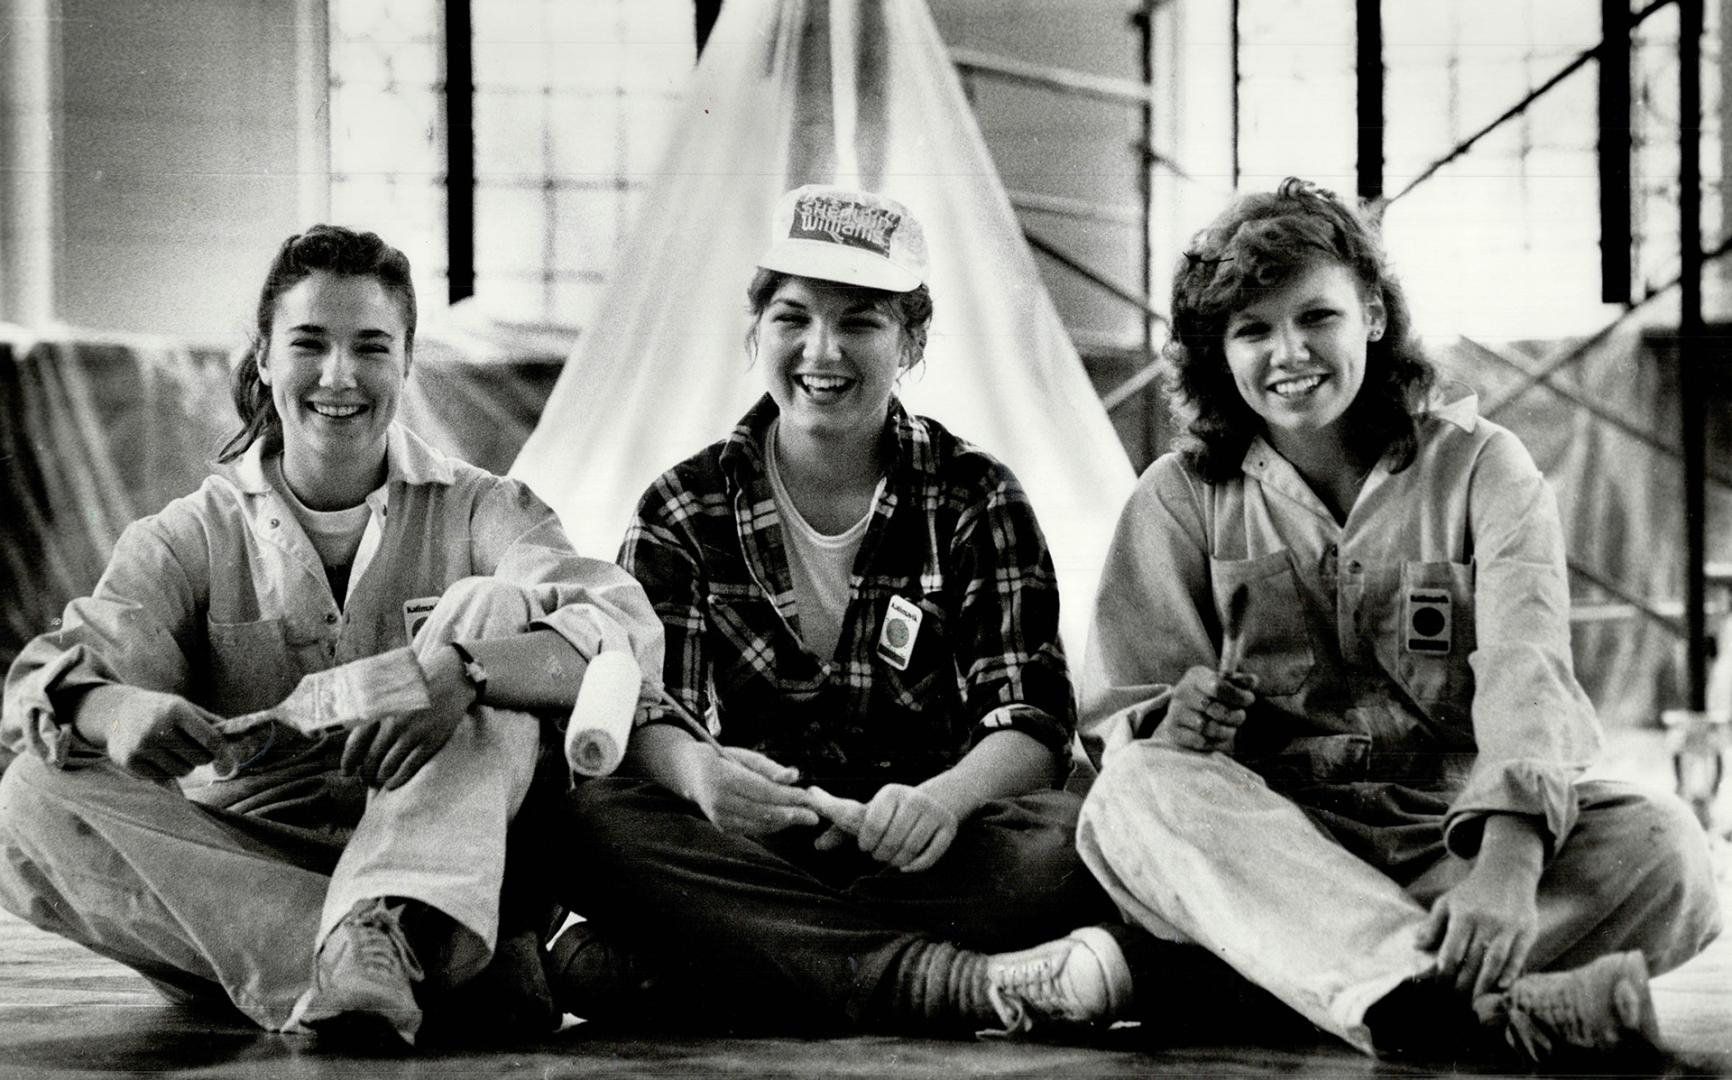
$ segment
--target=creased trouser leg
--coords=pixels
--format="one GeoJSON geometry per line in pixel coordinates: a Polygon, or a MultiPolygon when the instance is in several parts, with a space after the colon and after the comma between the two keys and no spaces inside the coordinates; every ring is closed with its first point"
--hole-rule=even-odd
{"type": "MultiPolygon", "coordinates": [[[[1415,933],[1431,903],[1466,875],[1470,862],[1446,856],[1404,889],[1342,848],[1249,770],[1222,756],[1203,756],[1144,743],[1117,750],[1085,805],[1078,843],[1084,858],[1131,919],[1160,936],[1201,943],[1316,1024],[1367,1051],[1371,1042],[1362,1022],[1366,1008],[1404,979],[1431,969],[1432,957],[1414,948],[1415,933]]],[[[1701,951],[1719,930],[1720,919],[1705,838],[1680,802],[1611,782],[1584,782],[1577,787],[1579,822],[1548,864],[1537,894],[1539,930],[1529,969],[1561,971],[1623,949],[1642,949],[1655,972],[1667,970],[1701,951]]]]}
{"type": "Polygon", "coordinates": [[[62,772],[28,755],[15,760],[0,780],[0,906],[39,926],[132,967],[158,982],[186,988],[205,981],[261,1026],[280,1030],[307,980],[317,919],[337,845],[285,826],[199,807],[174,788],[153,784],[106,763],[62,772]]]}
{"type": "Polygon", "coordinates": [[[1260,776],[1222,755],[1203,755],[1140,741],[1117,749],[1087,797],[1077,838],[1082,857],[1130,919],[1160,937],[1202,945],[1317,1025],[1366,1051],[1372,1047],[1362,1019],[1367,1008],[1403,981],[1432,969],[1433,958],[1413,945],[1426,911],[1394,882],[1354,856],[1317,828],[1295,804],[1269,789],[1260,776]]]}
{"type": "MultiPolygon", "coordinates": [[[[357,901],[385,895],[418,900],[452,917],[465,931],[454,944],[442,981],[458,984],[484,967],[496,944],[507,830],[533,779],[540,727],[533,715],[480,706],[460,723],[445,746],[414,777],[393,791],[375,790],[335,870],[319,926],[320,942],[357,901]]],[[[419,657],[453,640],[511,636],[525,631],[536,613],[526,593],[514,586],[485,577],[460,580],[445,592],[415,641],[419,657]]]]}
{"type": "Polygon", "coordinates": [[[569,844],[558,865],[566,877],[562,899],[685,986],[701,990],[707,1009],[747,1028],[798,1031],[843,1027],[883,1030],[955,1028],[943,963],[958,951],[1025,948],[1112,913],[1072,849],[1076,796],[1048,791],[993,802],[963,823],[953,847],[933,870],[911,875],[882,867],[853,849],[814,852],[815,828],[757,840],[716,828],[688,801],[649,781],[605,777],[580,783],[570,796],[569,844]]]}
{"type": "MultiPolygon", "coordinates": [[[[1641,949],[1654,975],[1670,970],[1701,952],[1720,930],[1720,914],[1706,834],[1684,804],[1672,795],[1613,781],[1583,781],[1576,786],[1579,812],[1576,826],[1547,865],[1537,896],[1539,931],[1528,963],[1532,970],[1568,970],[1612,952],[1641,949]]],[[[1448,856],[1407,886],[1410,894],[1426,906],[1466,875],[1471,863],[1448,856]]]]}

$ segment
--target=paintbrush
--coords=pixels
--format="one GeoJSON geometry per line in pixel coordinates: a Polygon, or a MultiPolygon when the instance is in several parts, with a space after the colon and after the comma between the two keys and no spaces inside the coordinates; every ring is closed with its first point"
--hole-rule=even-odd
{"type": "Polygon", "coordinates": [[[1245,617],[1249,600],[1248,588],[1243,582],[1235,587],[1230,595],[1218,670],[1218,674],[1223,677],[1231,676],[1237,669],[1242,658],[1242,641],[1245,617]]]}

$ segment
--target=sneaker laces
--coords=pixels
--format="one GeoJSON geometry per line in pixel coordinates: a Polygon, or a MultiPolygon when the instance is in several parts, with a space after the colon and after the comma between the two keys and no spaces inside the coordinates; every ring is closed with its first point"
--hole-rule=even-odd
{"type": "Polygon", "coordinates": [[[351,931],[350,939],[357,963],[368,970],[388,974],[399,969],[413,982],[423,981],[424,972],[401,924],[402,905],[390,909],[382,899],[350,915],[348,921],[351,931]]]}
{"type": "Polygon", "coordinates": [[[1036,956],[1015,964],[1009,964],[996,969],[994,979],[988,988],[988,997],[1003,1022],[1003,1029],[995,1034],[1021,1034],[1033,1029],[1035,1018],[1031,1012],[1044,1018],[1052,1014],[1056,1005],[1062,1003],[1063,995],[1058,983],[1063,971],[1063,963],[1054,965],[1048,958],[1036,956]]]}
{"type": "Polygon", "coordinates": [[[1543,1062],[1562,1049],[1609,1050],[1631,1040],[1639,1044],[1652,1039],[1643,1021],[1646,1013],[1646,966],[1638,953],[1604,957],[1589,965],[1565,972],[1525,976],[1514,984],[1501,1001],[1507,1042],[1531,1061],[1543,1062]]]}
{"type": "Polygon", "coordinates": [[[1086,927],[1059,941],[1021,953],[995,958],[989,970],[988,997],[1004,1025],[1002,1034],[1024,1034],[1039,1021],[1054,1020],[1069,1023],[1087,1023],[1111,1017],[1129,995],[1129,975],[1117,946],[1103,930],[1086,927]]]}

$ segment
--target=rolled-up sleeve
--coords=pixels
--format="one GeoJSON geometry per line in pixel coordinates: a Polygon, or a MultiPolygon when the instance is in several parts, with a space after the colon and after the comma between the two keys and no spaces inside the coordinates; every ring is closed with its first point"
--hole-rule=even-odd
{"type": "MultiPolygon", "coordinates": [[[[521,483],[505,479],[477,504],[472,523],[477,571],[519,585],[531,595],[540,614],[531,625],[553,630],[567,640],[578,653],[589,658],[604,650],[630,652],[647,678],[653,678],[662,668],[663,630],[642,588],[631,575],[614,563],[582,556],[575,551],[553,511],[521,483]]],[[[639,713],[650,707],[646,690],[639,713]]]]}
{"type": "Polygon", "coordinates": [[[1000,730],[1019,730],[1046,745],[1061,759],[1066,758],[1077,721],[1069,671],[1059,638],[1059,593],[1051,556],[1029,501],[1014,476],[1000,466],[980,501],[961,517],[951,545],[956,574],[968,582],[959,608],[955,658],[964,682],[969,714],[974,717],[971,743],[1000,730]]]}
{"type": "MultiPolygon", "coordinates": [[[[657,669],[668,692],[694,716],[704,717],[708,712],[709,661],[705,651],[705,616],[702,565],[694,551],[695,540],[685,526],[694,500],[686,494],[672,471],[655,481],[642,497],[636,514],[626,533],[619,554],[619,564],[641,584],[664,635],[664,655],[657,669]]],[[[645,723],[663,722],[679,727],[678,718],[662,708],[652,708],[640,720],[645,723]]]]}
{"type": "Polygon", "coordinates": [[[1216,664],[1219,634],[1212,608],[1202,493],[1175,456],[1166,456],[1144,473],[1121,515],[1105,559],[1080,677],[1082,744],[1098,768],[1107,752],[1130,740],[1148,735],[1163,720],[1173,685],[1193,664],[1216,664]]]}
{"type": "Polygon", "coordinates": [[[176,552],[156,519],[145,519],[125,529],[93,594],[68,603],[58,629],[38,636],[25,646],[8,673],[0,719],[0,740],[9,751],[33,753],[52,764],[70,768],[97,757],[75,738],[68,704],[93,687],[121,683],[185,695],[200,586],[176,552]]]}
{"type": "Polygon", "coordinates": [[[1569,600],[1562,530],[1552,491],[1517,438],[1502,431],[1485,443],[1471,473],[1469,510],[1475,572],[1474,590],[1476,649],[1470,658],[1475,687],[1471,710],[1478,755],[1467,782],[1445,817],[1445,841],[1454,853],[1468,858],[1477,852],[1484,816],[1493,813],[1521,814],[1540,825],[1550,851],[1563,842],[1575,824],[1577,806],[1572,784],[1600,747],[1600,727],[1592,706],[1574,676],[1570,648],[1569,600]]]}

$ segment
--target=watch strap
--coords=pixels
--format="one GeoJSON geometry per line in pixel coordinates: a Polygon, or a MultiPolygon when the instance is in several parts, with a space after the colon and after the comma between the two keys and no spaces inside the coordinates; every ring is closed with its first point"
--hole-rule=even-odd
{"type": "Polygon", "coordinates": [[[485,667],[478,661],[467,647],[457,642],[449,643],[458,656],[461,663],[464,677],[473,686],[478,701],[484,698],[488,680],[488,674],[485,667]]]}

